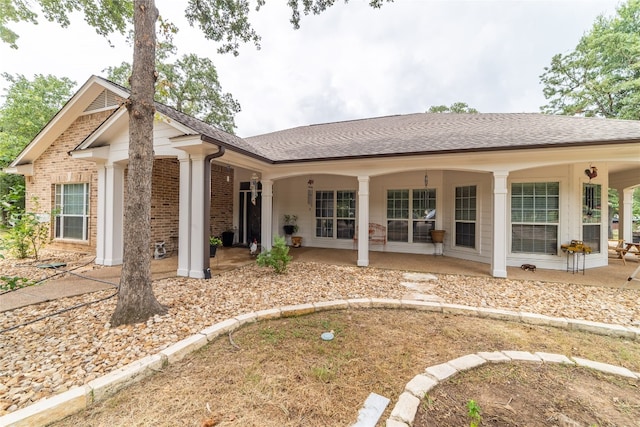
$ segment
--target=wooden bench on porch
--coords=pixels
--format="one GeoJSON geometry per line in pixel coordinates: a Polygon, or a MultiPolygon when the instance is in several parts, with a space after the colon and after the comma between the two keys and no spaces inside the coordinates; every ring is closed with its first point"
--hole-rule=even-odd
{"type": "MultiPolygon", "coordinates": [[[[374,223],[369,223],[369,243],[371,244],[386,245],[387,240],[386,235],[386,227],[380,224],[374,223]]],[[[358,227],[356,226],[353,241],[354,239],[354,244],[357,244],[358,236],[358,227]]]]}

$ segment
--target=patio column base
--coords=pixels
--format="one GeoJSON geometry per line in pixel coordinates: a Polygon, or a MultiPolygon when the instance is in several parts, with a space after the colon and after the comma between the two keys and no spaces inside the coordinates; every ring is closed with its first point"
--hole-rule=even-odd
{"type": "Polygon", "coordinates": [[[498,278],[507,278],[507,271],[505,270],[493,270],[492,272],[492,276],[498,278]]]}
{"type": "Polygon", "coordinates": [[[369,266],[369,260],[358,260],[357,262],[357,266],[361,267],[365,267],[369,266]]]}

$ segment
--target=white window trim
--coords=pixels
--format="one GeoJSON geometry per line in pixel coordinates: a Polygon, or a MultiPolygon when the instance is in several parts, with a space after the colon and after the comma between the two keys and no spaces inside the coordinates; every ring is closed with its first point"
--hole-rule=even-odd
{"type": "Polygon", "coordinates": [[[350,241],[353,239],[341,238],[337,237],[338,230],[337,223],[338,225],[337,206],[337,192],[352,192],[354,195],[355,206],[354,227],[354,234],[358,221],[358,214],[359,210],[358,201],[358,190],[353,188],[319,188],[314,189],[313,202],[313,229],[312,233],[313,239],[344,241],[350,241]],[[331,218],[326,217],[326,219],[333,219],[333,229],[332,236],[318,236],[316,233],[316,221],[320,217],[316,216],[317,202],[317,192],[333,192],[333,213],[331,218]]]}
{"type": "MultiPolygon", "coordinates": [[[[87,209],[83,216],[84,222],[82,231],[83,235],[83,239],[77,239],[66,237],[56,237],[56,229],[59,216],[58,214],[54,215],[53,222],[53,240],[59,242],[80,243],[89,243],[90,229],[89,231],[91,215],[90,213],[91,209],[90,197],[91,199],[91,185],[87,182],[65,182],[63,183],[56,183],[54,186],[54,198],[53,202],[55,211],[56,207],[56,195],[57,191],[55,187],[59,186],[74,185],[81,184],[85,186],[85,191],[84,195],[86,199],[85,202],[87,209]]],[[[61,230],[63,229],[63,225],[60,226],[61,230]]]]}
{"type": "MultiPolygon", "coordinates": [[[[547,260],[561,258],[565,256],[560,247],[564,234],[563,230],[567,219],[563,217],[567,211],[562,204],[568,200],[569,196],[566,192],[568,187],[566,178],[558,176],[552,176],[548,177],[526,177],[509,180],[507,184],[508,192],[507,202],[508,214],[508,227],[507,234],[508,256],[515,259],[540,260],[547,260]],[[529,254],[512,252],[512,229],[513,223],[511,219],[511,212],[512,206],[511,202],[512,184],[517,183],[537,183],[540,182],[559,182],[559,205],[558,240],[558,247],[556,255],[548,254],[533,253],[529,254]]],[[[580,198],[583,196],[580,193],[580,198]]]]}
{"type": "MultiPolygon", "coordinates": [[[[451,245],[457,250],[470,253],[480,253],[481,240],[480,239],[482,223],[481,224],[482,216],[482,196],[481,185],[477,183],[455,183],[451,186],[453,193],[451,215],[452,220],[451,241],[451,245]],[[476,218],[474,222],[476,226],[474,241],[474,247],[462,246],[456,244],[456,225],[458,221],[456,218],[456,189],[459,187],[469,187],[474,185],[476,188],[476,218]]],[[[463,221],[467,223],[471,221],[463,221]]]]}
{"type": "Polygon", "coordinates": [[[384,187],[384,206],[383,204],[384,225],[387,230],[387,242],[390,244],[425,245],[433,245],[433,242],[414,242],[413,237],[413,223],[416,221],[411,216],[413,209],[413,191],[429,189],[435,190],[435,203],[436,217],[434,221],[434,229],[438,229],[441,222],[441,212],[439,211],[441,190],[437,186],[429,187],[422,187],[418,186],[412,187],[393,186],[393,187],[384,187]],[[396,218],[387,218],[388,191],[393,191],[395,190],[400,191],[407,190],[409,193],[409,205],[408,212],[409,218],[405,219],[408,223],[408,241],[390,241],[388,237],[388,221],[403,220],[396,218]]]}

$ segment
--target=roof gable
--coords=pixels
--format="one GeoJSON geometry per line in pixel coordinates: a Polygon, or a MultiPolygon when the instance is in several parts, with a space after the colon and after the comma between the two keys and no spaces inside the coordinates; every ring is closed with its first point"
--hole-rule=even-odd
{"type": "Polygon", "coordinates": [[[92,76],[70,99],[22,151],[12,163],[8,169],[14,168],[21,165],[32,163],[45,152],[62,133],[80,116],[89,112],[95,112],[97,103],[109,99],[112,105],[104,104],[101,110],[115,109],[119,105],[112,103],[116,100],[128,97],[127,93],[118,86],[96,76],[92,76]]]}

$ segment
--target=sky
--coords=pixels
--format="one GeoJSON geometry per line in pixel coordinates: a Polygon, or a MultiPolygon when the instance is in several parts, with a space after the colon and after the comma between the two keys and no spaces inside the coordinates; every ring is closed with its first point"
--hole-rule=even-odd
{"type": "MultiPolygon", "coordinates": [[[[180,27],[176,40],[179,55],[192,53],[211,58],[216,66],[222,88],[240,102],[242,111],[236,115],[236,134],[246,137],[304,125],[428,111],[430,106],[464,102],[483,113],[538,112],[545,102],[539,77],[554,55],[572,51],[582,36],[589,31],[598,15],[613,16],[619,2],[611,0],[465,0],[398,0],[373,10],[365,0],[352,0],[347,4],[340,2],[319,16],[303,16],[300,30],[293,30],[285,0],[271,0],[258,12],[252,12],[251,21],[262,38],[260,51],[251,44],[241,46],[239,56],[217,54],[217,44],[205,39],[198,29],[191,28],[184,17],[185,0],[155,0],[160,13],[180,27]]],[[[20,36],[17,50],[0,43],[0,72],[24,75],[31,80],[38,73],[72,78],[80,87],[92,74],[104,76],[104,68],[132,61],[132,48],[118,34],[110,38],[113,48],[77,15],[69,28],[64,29],[44,21],[38,25],[16,24],[10,25],[20,36]]],[[[8,84],[0,78],[0,97],[8,84]]]]}

